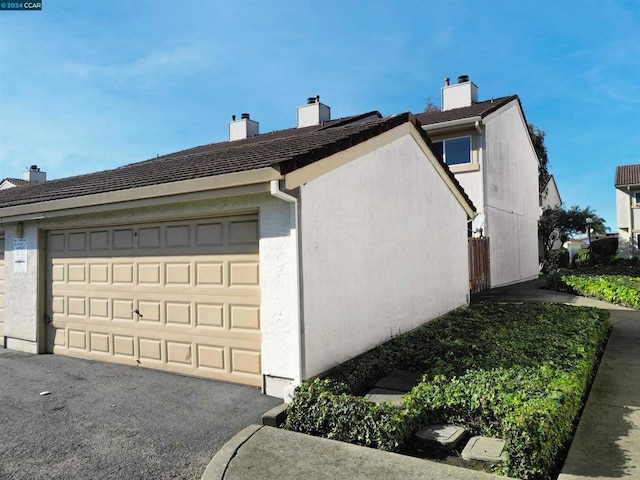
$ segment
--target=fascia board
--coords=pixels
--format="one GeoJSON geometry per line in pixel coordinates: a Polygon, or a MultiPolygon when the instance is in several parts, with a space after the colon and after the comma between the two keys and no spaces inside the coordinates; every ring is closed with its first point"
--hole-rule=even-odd
{"type": "Polygon", "coordinates": [[[164,204],[187,199],[197,199],[212,197],[229,196],[233,194],[269,191],[271,180],[279,180],[283,177],[277,170],[268,167],[260,169],[156,185],[50,201],[22,205],[0,209],[0,224],[9,223],[85,213],[97,213],[107,210],[113,210],[114,204],[121,204],[121,208],[132,208],[160,204],[164,204]],[[254,188],[244,188],[253,185],[258,185],[254,188]]]}
{"type": "Polygon", "coordinates": [[[433,132],[469,126],[474,127],[476,122],[478,121],[482,122],[482,116],[475,116],[462,119],[453,120],[439,123],[423,125],[423,129],[428,133],[433,132]]]}

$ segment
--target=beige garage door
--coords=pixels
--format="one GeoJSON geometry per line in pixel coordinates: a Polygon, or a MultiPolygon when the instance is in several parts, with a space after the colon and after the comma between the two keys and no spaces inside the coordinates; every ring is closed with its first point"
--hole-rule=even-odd
{"type": "Polygon", "coordinates": [[[5,242],[4,235],[0,232],[0,344],[2,344],[2,338],[4,335],[5,305],[5,297],[4,293],[5,289],[5,242]]]}
{"type": "Polygon", "coordinates": [[[48,286],[47,343],[49,351],[53,353],[134,365],[252,385],[261,387],[261,339],[259,309],[260,300],[257,214],[204,220],[48,232],[47,244],[48,286]]]}

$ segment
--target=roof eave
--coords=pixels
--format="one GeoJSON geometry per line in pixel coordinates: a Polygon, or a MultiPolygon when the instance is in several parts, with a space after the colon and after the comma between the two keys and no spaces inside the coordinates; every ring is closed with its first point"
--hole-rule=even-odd
{"type": "Polygon", "coordinates": [[[482,116],[476,116],[459,119],[443,122],[423,125],[422,128],[427,132],[434,132],[456,128],[461,127],[470,126],[474,126],[478,122],[482,122],[482,116]]]}
{"type": "Polygon", "coordinates": [[[113,209],[113,204],[122,204],[122,208],[132,208],[148,203],[166,203],[163,198],[173,199],[187,195],[192,196],[209,192],[216,196],[215,192],[238,193],[242,187],[262,184],[265,191],[269,191],[270,180],[279,180],[284,177],[274,168],[268,167],[247,171],[148,186],[48,201],[0,208],[0,225],[4,224],[62,216],[92,213],[109,209],[113,209]]]}

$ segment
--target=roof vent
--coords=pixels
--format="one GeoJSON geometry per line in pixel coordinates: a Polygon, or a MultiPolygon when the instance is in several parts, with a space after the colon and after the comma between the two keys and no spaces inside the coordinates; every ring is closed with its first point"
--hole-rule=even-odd
{"type": "Polygon", "coordinates": [[[443,111],[456,108],[467,107],[478,102],[478,88],[474,83],[470,81],[468,75],[459,75],[457,84],[450,85],[445,81],[445,86],[441,89],[442,101],[441,105],[443,111]]]}
{"type": "Polygon", "coordinates": [[[30,182],[37,182],[46,181],[46,172],[41,172],[39,167],[36,165],[31,165],[23,174],[23,179],[30,182]]]}
{"type": "Polygon", "coordinates": [[[297,108],[297,127],[300,128],[320,125],[330,120],[330,107],[321,103],[320,102],[320,96],[316,95],[315,97],[308,97],[306,105],[297,108]]]}
{"type": "Polygon", "coordinates": [[[241,120],[236,120],[236,116],[232,114],[232,120],[229,124],[229,141],[241,140],[255,136],[259,134],[259,122],[250,119],[250,113],[241,113],[241,120]]]}

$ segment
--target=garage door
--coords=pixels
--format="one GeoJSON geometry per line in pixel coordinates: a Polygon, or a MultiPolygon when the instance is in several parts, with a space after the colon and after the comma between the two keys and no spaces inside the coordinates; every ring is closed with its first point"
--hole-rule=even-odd
{"type": "Polygon", "coordinates": [[[4,293],[5,289],[5,242],[4,235],[0,232],[0,344],[3,343],[4,330],[5,308],[5,297],[4,293]]]}
{"type": "Polygon", "coordinates": [[[49,232],[47,246],[48,285],[47,300],[47,348],[52,353],[148,367],[168,371],[261,386],[261,339],[259,309],[260,300],[257,214],[186,222],[173,222],[49,232]]]}

